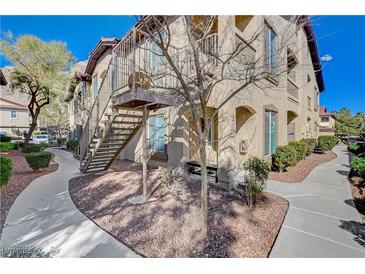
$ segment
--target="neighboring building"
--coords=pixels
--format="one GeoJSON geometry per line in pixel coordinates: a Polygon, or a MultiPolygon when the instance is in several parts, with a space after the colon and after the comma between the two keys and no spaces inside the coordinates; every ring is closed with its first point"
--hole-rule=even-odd
{"type": "Polygon", "coordinates": [[[0,133],[5,133],[8,135],[14,135],[21,136],[28,131],[30,121],[29,114],[27,106],[9,100],[0,97],[0,133]]]}
{"type": "Polygon", "coordinates": [[[331,112],[327,112],[327,110],[325,106],[321,106],[323,107],[320,107],[320,112],[319,117],[320,115],[319,130],[319,134],[320,136],[325,135],[330,135],[334,136],[335,134],[335,123],[336,121],[335,116],[336,118],[335,113],[331,112]]]}
{"type": "MultiPolygon", "coordinates": [[[[148,82],[140,72],[133,71],[133,62],[145,62],[148,68],[158,71],[161,60],[155,56],[146,56],[142,46],[133,48],[132,39],[146,47],[155,47],[137,35],[138,23],[112,50],[112,63],[108,70],[102,73],[105,77],[104,81],[98,81],[100,94],[90,111],[80,141],[81,167],[83,171],[106,169],[116,157],[140,162],[142,150],[141,124],[143,105],[149,110],[149,116],[147,134],[150,164],[154,164],[175,167],[183,164],[188,161],[199,160],[198,146],[196,139],[196,128],[191,117],[191,111],[182,107],[173,107],[177,97],[149,88],[148,82]],[[139,77],[138,86],[134,79],[139,77]]],[[[290,141],[305,138],[316,138],[319,134],[319,93],[325,90],[317,46],[311,25],[307,22],[304,27],[297,30],[292,45],[284,50],[288,60],[288,74],[282,79],[268,79],[265,90],[255,87],[242,91],[218,111],[218,120],[212,123],[207,142],[208,156],[208,164],[217,165],[219,181],[232,182],[237,171],[242,167],[242,163],[251,155],[270,160],[278,145],[285,145],[290,141]],[[301,50],[294,53],[294,47],[301,50]]],[[[226,46],[243,42],[248,33],[253,33],[262,27],[266,28],[266,37],[248,48],[250,58],[256,58],[260,53],[274,55],[277,41],[286,35],[286,29],[279,27],[294,24],[281,16],[218,16],[209,38],[209,50],[219,50],[217,43],[221,42],[226,46]],[[230,22],[229,30],[220,26],[223,21],[230,22]]],[[[221,89],[209,100],[208,113],[213,113],[217,105],[222,101],[223,87],[215,87],[221,89]]],[[[173,29],[178,30],[182,27],[182,17],[176,16],[172,21],[173,29]]],[[[176,40],[170,42],[180,46],[184,44],[178,34],[176,40]]],[[[90,96],[95,97],[93,91],[90,96]]]]}
{"type": "Polygon", "coordinates": [[[102,38],[91,53],[89,54],[89,58],[86,64],[83,63],[79,65],[78,70],[74,75],[71,80],[67,95],[65,101],[69,103],[70,136],[70,139],[74,140],[78,140],[82,133],[82,127],[86,122],[90,110],[98,93],[100,85],[111,60],[112,49],[120,40],[113,38],[102,38]]]}

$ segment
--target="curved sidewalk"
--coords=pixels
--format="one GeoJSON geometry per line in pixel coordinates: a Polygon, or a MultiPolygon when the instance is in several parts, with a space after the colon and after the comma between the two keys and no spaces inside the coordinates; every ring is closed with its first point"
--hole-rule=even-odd
{"type": "Polygon", "coordinates": [[[346,146],[336,146],[333,151],[337,154],[337,158],[321,165],[312,170],[302,183],[294,183],[268,182],[268,190],[284,197],[289,201],[289,209],[278,237],[270,254],[270,257],[365,257],[365,226],[362,222],[353,202],[348,179],[348,173],[350,169],[349,159],[350,155],[346,150],[346,146]]]}
{"type": "Polygon", "coordinates": [[[6,247],[16,245],[40,247],[47,251],[54,247],[58,252],[55,257],[140,257],[96,225],[82,214],[75,206],[70,197],[68,189],[68,181],[73,177],[80,176],[79,167],[79,162],[73,158],[72,154],[63,150],[53,149],[48,150],[56,155],[55,160],[59,165],[58,170],[54,172],[38,178],[31,183],[18,197],[8,213],[0,242],[0,246],[6,247]]]}

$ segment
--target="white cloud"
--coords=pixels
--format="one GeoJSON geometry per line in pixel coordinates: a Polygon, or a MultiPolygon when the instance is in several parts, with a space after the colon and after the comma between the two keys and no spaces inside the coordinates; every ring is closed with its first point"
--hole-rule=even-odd
{"type": "Polygon", "coordinates": [[[326,54],[319,59],[324,62],[328,62],[332,60],[333,58],[330,54],[326,54]]]}

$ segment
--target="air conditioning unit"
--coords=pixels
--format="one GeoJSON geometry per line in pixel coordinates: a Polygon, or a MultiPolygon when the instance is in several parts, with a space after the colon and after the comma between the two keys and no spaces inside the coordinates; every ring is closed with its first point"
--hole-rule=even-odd
{"type": "Polygon", "coordinates": [[[245,140],[241,140],[239,144],[239,153],[242,154],[246,154],[248,151],[248,140],[244,139],[245,140]]]}

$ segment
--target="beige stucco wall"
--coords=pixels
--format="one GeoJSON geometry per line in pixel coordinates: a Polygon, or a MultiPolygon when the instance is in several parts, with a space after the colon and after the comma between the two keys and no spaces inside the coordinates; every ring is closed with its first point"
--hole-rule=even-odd
{"type": "Polygon", "coordinates": [[[12,133],[10,128],[4,128],[4,126],[10,127],[8,126],[21,127],[27,127],[25,128],[20,128],[19,131],[21,132],[26,131],[29,126],[30,121],[29,119],[29,115],[27,110],[23,110],[15,109],[17,112],[17,118],[13,119],[12,117],[11,119],[11,111],[12,109],[7,109],[1,108],[0,111],[0,132],[5,132],[9,134],[12,133]]]}

